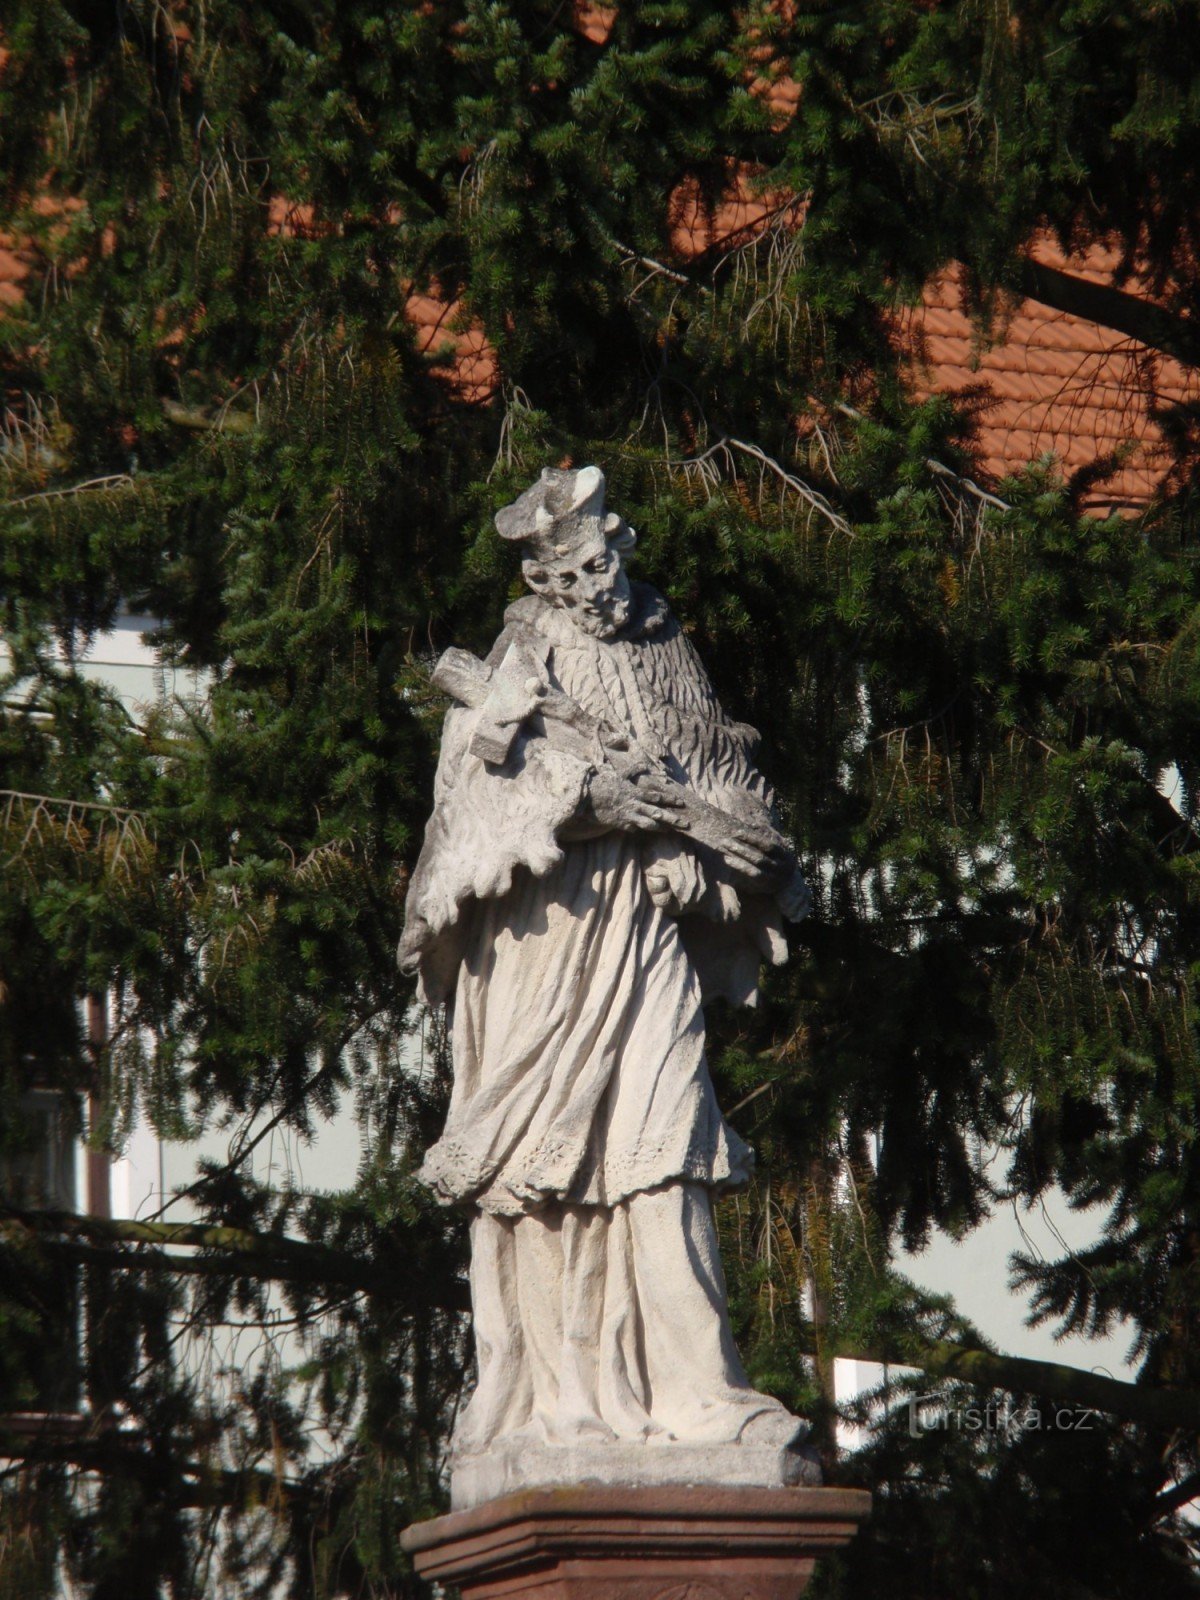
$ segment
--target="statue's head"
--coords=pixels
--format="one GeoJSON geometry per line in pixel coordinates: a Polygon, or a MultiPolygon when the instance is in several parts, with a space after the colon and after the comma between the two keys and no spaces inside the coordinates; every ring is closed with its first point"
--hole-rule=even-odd
{"type": "Polygon", "coordinates": [[[626,623],[630,608],[630,587],[623,560],[636,543],[636,535],[621,517],[604,509],[605,479],[599,468],[591,466],[576,470],[545,468],[537,482],[495,516],[495,525],[503,538],[523,544],[523,575],[529,588],[569,614],[580,630],[602,638],[612,637],[626,623]]]}

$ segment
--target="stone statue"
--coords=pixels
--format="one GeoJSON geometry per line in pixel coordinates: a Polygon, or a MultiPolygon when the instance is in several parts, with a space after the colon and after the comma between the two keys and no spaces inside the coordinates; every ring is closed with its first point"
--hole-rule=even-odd
{"type": "Polygon", "coordinates": [[[552,469],[495,518],[500,535],[521,545],[528,595],[511,606],[488,663],[448,650],[433,679],[460,703],[447,713],[432,815],[409,892],[400,958],[426,1002],[451,1004],[454,1082],[446,1129],[420,1171],[442,1201],[472,1207],[470,1271],[479,1382],[454,1431],[452,1497],[461,1506],[534,1484],[714,1482],[768,1486],[818,1480],[801,1421],[750,1386],[732,1340],[712,1212],[713,1195],[746,1181],[753,1155],[719,1112],[705,1059],[702,999],[754,1003],[760,962],[786,958],[781,918],[800,919],[810,904],[793,852],[773,823],[771,790],[753,763],[756,731],[725,716],[696,653],[659,594],[626,576],[634,531],[605,507],[602,472],[552,469]]]}

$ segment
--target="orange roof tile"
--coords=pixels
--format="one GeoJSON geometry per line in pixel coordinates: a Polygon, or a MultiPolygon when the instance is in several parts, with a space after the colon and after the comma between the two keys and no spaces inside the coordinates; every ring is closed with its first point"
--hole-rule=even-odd
{"type": "Polygon", "coordinates": [[[28,271],[28,266],[10,246],[10,242],[6,236],[0,235],[0,307],[6,304],[15,304],[21,297],[20,283],[28,271]]]}
{"type": "Polygon", "coordinates": [[[615,4],[590,3],[590,0],[577,0],[574,9],[574,24],[577,30],[592,43],[602,44],[606,41],[616,19],[617,9],[615,4]]]}
{"type": "MultiPolygon", "coordinates": [[[[930,278],[920,304],[897,316],[897,339],[911,389],[918,398],[938,393],[959,396],[977,415],[980,473],[997,481],[1050,453],[1068,475],[1120,452],[1122,460],[1103,481],[1091,486],[1081,504],[1088,510],[1134,512],[1144,508],[1174,465],[1154,413],[1179,402],[1200,400],[1200,373],[1151,351],[1119,332],[1028,300],[1014,302],[985,341],[965,309],[961,269],[952,266],[930,278]]],[[[734,173],[729,198],[714,215],[704,211],[696,191],[684,184],[672,198],[672,245],[683,259],[752,231],[778,208],[770,197],[755,196],[748,171],[734,173]]],[[[1096,283],[1110,284],[1119,256],[1101,244],[1069,259],[1047,238],[1038,238],[1032,249],[1034,259],[1096,283]]],[[[794,218],[802,226],[803,202],[797,202],[794,218]]]]}
{"type": "Polygon", "coordinates": [[[445,301],[433,293],[409,293],[404,312],[416,330],[417,346],[420,351],[437,353],[442,346],[449,346],[446,362],[437,364],[456,393],[467,402],[482,402],[489,398],[495,389],[498,372],[495,354],[480,323],[463,320],[459,303],[445,301]]]}
{"type": "MultiPolygon", "coordinates": [[[[1068,475],[1117,453],[1122,459],[1104,481],[1090,487],[1083,505],[1094,511],[1143,509],[1174,464],[1154,412],[1185,401],[1200,402],[1200,374],[1152,351],[1116,331],[1029,300],[1015,302],[997,322],[991,341],[983,339],[965,309],[961,271],[954,266],[930,278],[919,304],[898,315],[895,331],[911,387],[918,396],[942,393],[962,398],[975,413],[981,473],[998,480],[1051,452],[1068,475]]],[[[461,398],[480,403],[494,393],[498,372],[495,354],[481,325],[463,320],[458,303],[445,303],[433,284],[427,292],[410,292],[405,308],[421,351],[447,350],[439,370],[461,398]]],[[[682,184],[669,201],[673,249],[684,259],[755,230],[780,209],[776,198],[755,194],[747,172],[733,173],[729,199],[714,216],[704,210],[696,187],[682,184]]],[[[1033,258],[1095,282],[1110,283],[1117,255],[1099,245],[1069,260],[1047,239],[1036,242],[1033,258]]],[[[0,307],[17,302],[29,265],[11,239],[0,235],[0,307]]],[[[269,228],[280,233],[306,233],[312,228],[312,208],[277,197],[271,203],[269,228]]],[[[584,26],[602,27],[608,19],[601,8],[579,9],[584,26]]],[[[796,202],[793,217],[800,222],[804,203],[796,202]]]]}
{"type": "MultiPolygon", "coordinates": [[[[1173,466],[1155,411],[1182,402],[1200,400],[1200,373],[1150,351],[1119,332],[1029,300],[1017,302],[998,324],[994,343],[982,342],[964,307],[961,271],[952,267],[929,280],[921,304],[899,318],[898,331],[913,389],[919,395],[938,393],[968,395],[979,417],[978,440],[982,471],[998,479],[1051,452],[1069,475],[1119,451],[1125,457],[1108,478],[1090,488],[1083,502],[1089,510],[1135,512],[1145,507],[1173,466]]],[[[1117,254],[1100,245],[1069,259],[1046,238],[1035,241],[1033,258],[1094,282],[1109,283],[1117,254]]]]}

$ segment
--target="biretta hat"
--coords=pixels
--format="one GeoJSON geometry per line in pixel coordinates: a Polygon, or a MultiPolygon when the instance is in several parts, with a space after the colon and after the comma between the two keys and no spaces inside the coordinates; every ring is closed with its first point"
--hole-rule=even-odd
{"type": "Polygon", "coordinates": [[[522,542],[535,558],[552,564],[569,556],[582,544],[600,534],[609,540],[627,528],[621,517],[604,511],[605,477],[600,468],[589,466],[579,469],[544,468],[538,481],[495,515],[495,526],[503,539],[522,542]]]}

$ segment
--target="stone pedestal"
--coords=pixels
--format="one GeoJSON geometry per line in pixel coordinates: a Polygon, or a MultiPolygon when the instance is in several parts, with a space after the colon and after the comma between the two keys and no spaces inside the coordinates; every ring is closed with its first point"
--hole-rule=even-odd
{"type": "Polygon", "coordinates": [[[866,1491],[812,1487],[767,1489],[676,1486],[651,1488],[604,1488],[592,1486],[527,1490],[409,1527],[400,1540],[422,1577],[461,1588],[465,1600],[534,1595],[537,1600],[796,1600],[806,1587],[819,1555],[847,1544],[870,1511],[871,1497],[866,1491]]]}
{"type": "MultiPolygon", "coordinates": [[[[794,1439],[787,1444],[719,1444],[592,1442],[570,1446],[511,1439],[500,1439],[478,1455],[453,1455],[451,1465],[451,1510],[456,1512],[530,1491],[570,1485],[583,1489],[616,1488],[628,1491],[676,1487],[774,1490],[822,1484],[817,1453],[794,1439]]],[[[783,1424],[795,1435],[797,1420],[782,1412],[783,1424]]]]}

